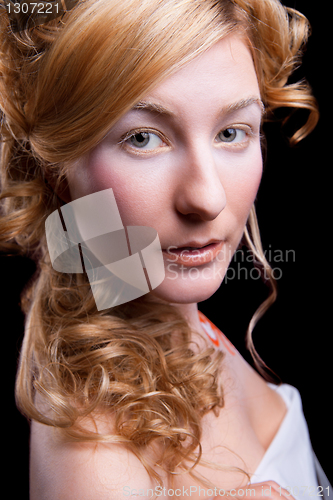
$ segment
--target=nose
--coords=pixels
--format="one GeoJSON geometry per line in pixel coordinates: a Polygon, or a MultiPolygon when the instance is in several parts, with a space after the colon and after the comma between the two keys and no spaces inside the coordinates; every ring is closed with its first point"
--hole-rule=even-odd
{"type": "Polygon", "coordinates": [[[176,194],[176,207],[179,213],[198,219],[207,221],[214,220],[226,206],[226,195],[221,178],[221,173],[215,160],[213,151],[208,147],[201,147],[197,145],[188,149],[183,156],[178,181],[178,188],[176,194]]]}

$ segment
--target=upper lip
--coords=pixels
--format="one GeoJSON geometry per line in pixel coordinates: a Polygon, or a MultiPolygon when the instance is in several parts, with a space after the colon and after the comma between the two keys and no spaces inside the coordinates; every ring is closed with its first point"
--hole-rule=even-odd
{"type": "Polygon", "coordinates": [[[219,243],[223,240],[212,239],[211,240],[204,242],[193,241],[189,242],[179,245],[170,245],[165,249],[172,248],[181,248],[188,247],[197,248],[201,248],[209,245],[215,243],[219,243]]]}

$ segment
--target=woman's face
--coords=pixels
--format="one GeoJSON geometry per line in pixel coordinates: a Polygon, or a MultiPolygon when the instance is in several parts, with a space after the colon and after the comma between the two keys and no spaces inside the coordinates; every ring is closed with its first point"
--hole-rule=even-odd
{"type": "Polygon", "coordinates": [[[105,138],[88,154],[73,165],[67,178],[72,200],[109,188],[113,189],[123,224],[127,226],[150,226],[157,230],[162,248],[166,274],[163,282],[149,294],[172,303],[193,303],[206,300],[219,288],[232,257],[239,243],[261,179],[262,165],[260,142],[260,127],[262,108],[258,83],[250,51],[241,37],[233,35],[225,38],[161,83],[118,121],[105,138]],[[206,246],[205,250],[197,249],[206,246]]]}

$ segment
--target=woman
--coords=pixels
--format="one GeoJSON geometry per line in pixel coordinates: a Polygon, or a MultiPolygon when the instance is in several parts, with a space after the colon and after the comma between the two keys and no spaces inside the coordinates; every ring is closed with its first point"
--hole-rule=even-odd
{"type": "Polygon", "coordinates": [[[219,288],[232,257],[243,240],[247,243],[272,291],[250,324],[248,345],[262,374],[266,376],[249,336],[256,321],[275,298],[275,285],[271,270],[263,254],[253,205],[262,174],[261,124],[277,107],[302,107],[310,111],[306,124],[291,137],[296,143],[311,131],[317,122],[316,104],[306,84],[287,85],[288,77],[299,61],[300,49],[307,38],[307,22],[300,13],[285,10],[278,1],[123,1],[90,0],[80,2],[60,19],[33,29],[10,31],[7,13],[1,18],[2,56],[1,107],[3,112],[2,193],[4,214],[1,221],[2,247],[29,253],[37,261],[39,272],[25,294],[26,329],[17,379],[17,402],[22,412],[31,420],[31,498],[108,498],[128,496],[204,496],[245,496],[298,497],[320,493],[322,470],[315,462],[297,392],[289,386],[270,385],[248,365],[225,337],[198,311],[197,303],[207,299],[219,288]],[[129,227],[149,227],[158,233],[165,277],[151,286],[155,276],[145,264],[148,292],[126,302],[98,303],[110,291],[90,276],[94,255],[105,269],[108,264],[102,254],[106,246],[93,247],[90,237],[74,240],[69,212],[76,206],[90,207],[79,221],[85,224],[102,198],[103,202],[84,229],[95,237],[100,220],[118,219],[117,230],[131,242],[129,227]],[[61,229],[76,256],[75,269],[58,264],[61,229]],[[301,431],[291,451],[282,454],[292,423],[301,431]],[[291,467],[302,458],[302,468],[291,467]]]}

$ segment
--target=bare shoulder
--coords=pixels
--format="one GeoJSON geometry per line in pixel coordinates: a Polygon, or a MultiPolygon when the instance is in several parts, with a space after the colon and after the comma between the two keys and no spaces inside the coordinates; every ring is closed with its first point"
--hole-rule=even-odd
{"type": "Polygon", "coordinates": [[[108,443],[72,442],[64,440],[61,436],[59,430],[33,421],[31,428],[30,457],[30,500],[121,500],[125,500],[133,490],[155,488],[146,470],[137,457],[124,446],[120,444],[108,443]]]}

